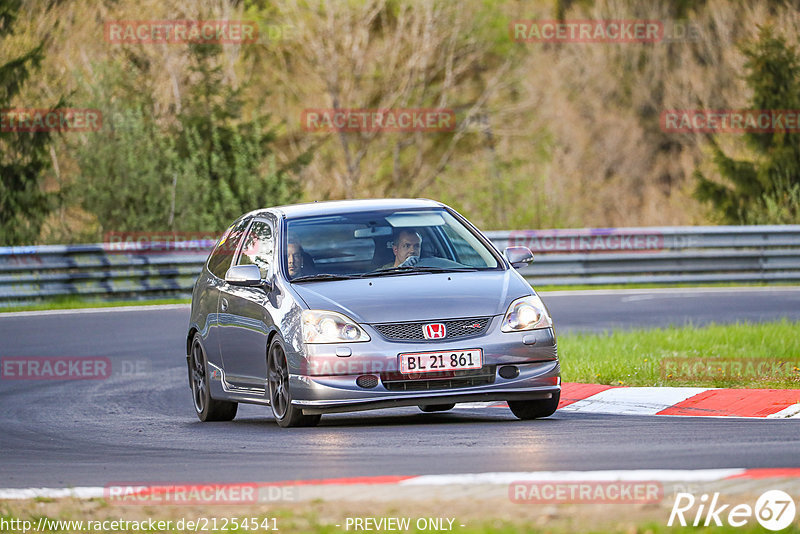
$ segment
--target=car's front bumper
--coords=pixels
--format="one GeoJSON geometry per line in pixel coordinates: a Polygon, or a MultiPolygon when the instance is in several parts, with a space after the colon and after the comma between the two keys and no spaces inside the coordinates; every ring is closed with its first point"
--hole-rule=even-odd
{"type": "Polygon", "coordinates": [[[500,317],[494,317],[485,334],[472,338],[431,342],[392,342],[383,338],[373,329],[367,328],[372,340],[365,343],[306,345],[306,354],[295,353],[289,356],[295,362],[290,376],[293,404],[301,406],[305,414],[330,413],[427,404],[446,404],[462,402],[549,399],[560,392],[560,368],[557,356],[555,337],[552,328],[510,333],[500,332],[500,317]],[[428,380],[425,374],[409,382],[411,390],[397,390],[397,381],[393,379],[394,387],[387,388],[387,372],[393,371],[396,379],[398,355],[402,353],[434,351],[456,351],[478,348],[483,351],[484,366],[481,372],[490,382],[476,385],[460,385],[456,387],[442,387],[443,382],[429,381],[431,389],[419,389],[427,386],[419,382],[428,380]],[[379,378],[377,386],[369,388],[360,387],[355,380],[364,375],[372,375],[379,378]],[[512,378],[502,378],[500,368],[514,366],[518,374],[512,378]],[[349,351],[350,356],[341,356],[349,351]]]}

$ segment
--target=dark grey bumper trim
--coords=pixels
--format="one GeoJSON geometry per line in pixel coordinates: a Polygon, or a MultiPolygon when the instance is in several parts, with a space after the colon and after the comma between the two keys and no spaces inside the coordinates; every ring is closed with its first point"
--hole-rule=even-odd
{"type": "Polygon", "coordinates": [[[554,394],[560,392],[560,387],[555,387],[550,389],[530,391],[495,391],[457,394],[436,396],[412,397],[358,401],[339,405],[332,405],[302,406],[303,414],[307,415],[337,413],[360,411],[375,409],[422,405],[427,404],[445,404],[470,402],[519,400],[543,400],[552,398],[554,394]]]}

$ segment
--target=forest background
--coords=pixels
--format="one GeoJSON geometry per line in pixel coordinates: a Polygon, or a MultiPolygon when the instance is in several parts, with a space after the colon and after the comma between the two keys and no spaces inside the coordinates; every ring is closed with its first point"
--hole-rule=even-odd
{"type": "Polygon", "coordinates": [[[486,0],[186,1],[166,0],[3,0],[0,4],[0,109],[89,108],[103,113],[99,131],[39,132],[0,131],[0,245],[97,242],[108,232],[219,232],[244,211],[288,202],[371,197],[427,197],[447,202],[484,229],[800,223],[800,144],[797,133],[742,134],[664,131],[660,118],[666,109],[800,109],[800,64],[797,53],[800,13],[797,2],[716,0],[643,2],[621,0],[549,1],[486,0]],[[446,108],[454,111],[458,127],[444,132],[315,132],[302,127],[303,110],[322,108],[446,108]],[[516,42],[508,28],[514,20],[610,20],[659,20],[665,37],[654,43],[584,43],[516,42]],[[112,43],[105,31],[109,21],[244,20],[258,25],[256,43],[220,44],[112,43]]]}

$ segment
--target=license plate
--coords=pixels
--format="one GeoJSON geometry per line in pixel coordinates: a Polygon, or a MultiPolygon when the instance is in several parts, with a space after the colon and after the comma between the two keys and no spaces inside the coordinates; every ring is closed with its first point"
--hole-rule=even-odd
{"type": "Polygon", "coordinates": [[[402,374],[410,374],[467,369],[479,369],[483,366],[482,349],[468,349],[462,350],[427,352],[399,354],[399,369],[402,374]]]}

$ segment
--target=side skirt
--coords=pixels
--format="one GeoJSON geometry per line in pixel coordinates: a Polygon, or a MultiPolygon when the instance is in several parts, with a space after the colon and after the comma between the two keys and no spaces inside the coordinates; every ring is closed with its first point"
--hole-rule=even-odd
{"type": "Polygon", "coordinates": [[[266,405],[270,405],[266,390],[266,383],[264,388],[247,388],[235,386],[229,383],[225,378],[225,373],[223,369],[209,362],[209,375],[208,379],[211,395],[214,399],[253,404],[266,405]]]}

